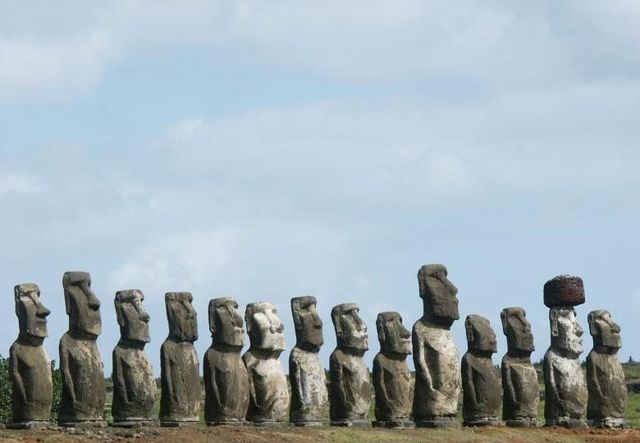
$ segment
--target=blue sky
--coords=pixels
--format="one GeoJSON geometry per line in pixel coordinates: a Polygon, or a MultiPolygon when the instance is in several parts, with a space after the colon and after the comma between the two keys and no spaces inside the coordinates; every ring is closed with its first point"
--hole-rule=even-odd
{"type": "MultiPolygon", "coordinates": [[[[640,256],[639,205],[640,6],[634,1],[451,2],[402,0],[393,2],[228,1],[224,2],[63,2],[54,8],[47,2],[0,2],[0,231],[2,308],[8,317],[0,326],[0,352],[5,356],[17,333],[12,294],[15,283],[34,282],[41,286],[43,302],[52,310],[47,350],[57,360],[57,343],[67,326],[61,281],[66,270],[90,271],[95,291],[103,303],[104,334],[98,340],[108,375],[111,369],[110,354],[119,336],[112,301],[118,289],[141,288],[151,317],[152,342],[146,347],[158,372],[159,348],[167,333],[163,293],[190,289],[199,317],[198,353],[202,355],[210,343],[205,311],[209,298],[233,295],[243,307],[253,301],[274,301],[285,325],[289,348],[295,343],[288,299],[303,294],[316,295],[325,324],[324,362],[336,344],[329,314],[333,304],[358,302],[370,331],[370,362],[378,348],[374,325],[377,312],[397,309],[408,327],[422,314],[415,273],[422,264],[444,262],[459,290],[462,317],[472,313],[488,317],[500,337],[497,363],[507,347],[500,330],[499,311],[506,306],[525,307],[536,337],[535,359],[541,358],[549,343],[547,310],[542,303],[542,285],[555,275],[567,273],[583,276],[588,302],[577,310],[584,327],[589,310],[608,308],[623,328],[622,358],[639,357],[640,285],[635,277],[640,256]]],[[[461,354],[466,350],[463,321],[453,327],[461,354]]]]}

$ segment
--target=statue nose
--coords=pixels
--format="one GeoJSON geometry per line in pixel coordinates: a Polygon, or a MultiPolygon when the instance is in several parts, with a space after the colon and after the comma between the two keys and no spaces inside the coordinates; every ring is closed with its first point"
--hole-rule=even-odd
{"type": "Polygon", "coordinates": [[[51,311],[41,304],[39,304],[36,313],[37,317],[42,318],[46,318],[49,314],[50,316],[51,311]]]}
{"type": "Polygon", "coordinates": [[[143,312],[141,315],[141,320],[146,323],[148,323],[150,320],[150,316],[147,312],[143,312]]]}

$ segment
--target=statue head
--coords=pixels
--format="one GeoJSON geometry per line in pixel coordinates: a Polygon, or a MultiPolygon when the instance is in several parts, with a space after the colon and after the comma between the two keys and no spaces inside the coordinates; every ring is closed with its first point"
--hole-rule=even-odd
{"type": "Polygon", "coordinates": [[[315,297],[311,296],[296,297],[291,299],[291,309],[294,322],[296,337],[296,347],[313,352],[318,352],[323,343],[323,330],[322,332],[323,323],[317,311],[317,301],[315,297]]]}
{"type": "Polygon", "coordinates": [[[496,335],[490,324],[489,320],[479,315],[467,315],[465,322],[465,327],[469,351],[474,351],[489,356],[497,351],[497,342],[496,335]]]}
{"type": "Polygon", "coordinates": [[[567,355],[572,358],[577,358],[583,351],[583,330],[577,322],[575,309],[572,307],[555,307],[550,309],[549,313],[551,334],[551,347],[558,351],[567,355]]]}
{"type": "Polygon", "coordinates": [[[589,313],[588,318],[589,330],[593,338],[594,348],[606,351],[610,353],[614,353],[622,347],[622,340],[620,335],[621,329],[619,325],[613,321],[612,317],[609,311],[603,310],[596,310],[589,313]]]}
{"type": "Polygon", "coordinates": [[[238,304],[233,298],[225,297],[211,299],[208,306],[209,318],[209,328],[211,332],[214,344],[220,344],[235,348],[241,349],[244,343],[243,339],[244,335],[243,320],[238,310],[238,304]]]}
{"type": "Polygon", "coordinates": [[[40,302],[40,291],[38,285],[31,283],[26,283],[14,286],[15,302],[15,311],[18,318],[19,324],[20,335],[40,339],[48,338],[47,321],[47,317],[51,312],[40,302]]]}
{"type": "Polygon", "coordinates": [[[91,289],[91,278],[89,273],[85,272],[65,272],[63,279],[66,312],[69,317],[69,328],[70,332],[85,334],[94,339],[100,335],[101,329],[100,302],[91,289]]]}
{"type": "Polygon", "coordinates": [[[526,317],[526,313],[524,309],[519,307],[504,308],[501,314],[501,319],[504,335],[507,337],[508,349],[510,353],[530,355],[535,349],[534,338],[531,330],[531,326],[526,317]]]}
{"type": "Polygon", "coordinates": [[[245,313],[245,322],[247,326],[247,332],[249,336],[251,349],[263,350],[270,352],[279,353],[285,350],[284,326],[277,315],[277,311],[273,304],[268,302],[248,303],[245,313]]]}
{"type": "Polygon", "coordinates": [[[343,350],[351,353],[362,354],[368,349],[368,337],[366,325],[359,315],[359,308],[357,304],[349,303],[345,303],[333,307],[331,313],[332,321],[334,325],[337,341],[337,347],[343,350]]]}
{"type": "Polygon", "coordinates": [[[402,318],[398,312],[383,312],[378,314],[376,321],[377,332],[382,354],[390,354],[405,357],[411,353],[410,332],[406,329],[402,323],[402,318]]]}
{"type": "Polygon", "coordinates": [[[197,320],[197,314],[192,305],[193,298],[191,292],[167,292],[165,296],[166,311],[169,325],[169,337],[179,342],[192,342],[196,341],[198,337],[197,320]]]}
{"type": "Polygon", "coordinates": [[[440,264],[423,265],[418,272],[419,288],[420,296],[423,300],[424,312],[424,319],[429,322],[448,328],[450,328],[454,321],[459,319],[458,300],[456,296],[457,292],[457,288],[447,279],[447,271],[446,267],[440,264]]]}
{"type": "Polygon", "coordinates": [[[141,290],[134,289],[122,290],[116,293],[114,301],[117,320],[120,330],[121,340],[134,341],[132,342],[146,343],[150,342],[149,326],[150,316],[145,310],[142,304],[144,299],[144,295],[141,290]]]}

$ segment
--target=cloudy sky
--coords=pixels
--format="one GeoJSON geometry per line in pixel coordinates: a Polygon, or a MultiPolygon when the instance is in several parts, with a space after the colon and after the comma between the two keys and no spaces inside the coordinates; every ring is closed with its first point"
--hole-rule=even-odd
{"type": "MultiPolygon", "coordinates": [[[[285,325],[289,346],[295,343],[288,299],[305,293],[317,296],[325,325],[324,363],[335,344],[329,313],[333,304],[357,302],[370,329],[370,362],[378,348],[374,322],[378,311],[398,310],[409,328],[422,312],[415,273],[423,263],[444,263],[459,291],[461,315],[480,314],[490,319],[500,339],[497,362],[506,349],[498,314],[504,306],[524,306],[535,331],[538,360],[548,346],[548,316],[542,301],[543,282],[560,273],[583,276],[588,302],[577,310],[584,327],[590,309],[608,308],[624,329],[622,358],[640,357],[640,282],[640,173],[640,4],[636,1],[403,1],[240,1],[138,2],[0,2],[0,285],[1,293],[0,353],[6,356],[17,333],[12,286],[26,281],[40,284],[43,302],[52,310],[47,350],[56,360],[58,340],[67,328],[61,280],[65,270],[90,271],[95,292],[102,301],[104,332],[98,342],[109,375],[112,349],[119,337],[112,300],[117,289],[142,288],[151,320],[152,342],[146,347],[159,374],[159,348],[167,333],[164,292],[192,290],[199,319],[198,353],[202,355],[211,342],[206,319],[208,299],[233,295],[242,307],[252,301],[274,301],[285,325]]],[[[453,326],[461,353],[466,349],[463,321],[453,326]]]]}

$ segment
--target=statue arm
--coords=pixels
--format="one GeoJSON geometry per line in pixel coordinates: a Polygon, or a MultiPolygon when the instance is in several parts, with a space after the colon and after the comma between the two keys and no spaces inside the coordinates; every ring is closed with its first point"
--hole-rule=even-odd
{"type": "Polygon", "coordinates": [[[551,396],[557,405],[561,401],[558,394],[557,385],[555,379],[555,370],[552,362],[549,358],[545,363],[543,367],[544,371],[545,383],[545,396],[551,396]]]}
{"type": "Polygon", "coordinates": [[[27,402],[26,393],[22,378],[18,369],[18,358],[15,351],[13,345],[10,350],[10,358],[11,376],[13,383],[13,389],[16,394],[21,398],[22,402],[27,402]]]}
{"type": "Polygon", "coordinates": [[[174,385],[172,381],[171,370],[171,363],[170,358],[167,354],[164,344],[161,348],[161,365],[162,385],[163,390],[166,389],[170,389],[171,391],[167,393],[170,398],[175,398],[174,385]]]}
{"type": "Polygon", "coordinates": [[[591,358],[587,358],[586,364],[587,374],[587,380],[589,380],[591,388],[596,390],[595,391],[601,400],[604,397],[599,378],[597,375],[597,372],[595,364],[591,358]]]}
{"type": "Polygon", "coordinates": [[[113,361],[113,372],[112,379],[114,384],[117,385],[119,391],[122,395],[122,399],[125,403],[129,403],[127,388],[127,385],[124,379],[124,377],[121,359],[117,357],[114,350],[113,361]]]}
{"type": "Polygon", "coordinates": [[[214,367],[210,366],[208,355],[205,355],[203,364],[204,368],[203,367],[204,374],[209,376],[209,379],[204,382],[209,385],[209,392],[211,396],[211,401],[220,409],[222,406],[220,397],[220,393],[218,387],[219,380],[218,374],[214,367]]]}
{"type": "Polygon", "coordinates": [[[337,395],[338,404],[345,405],[350,403],[348,397],[344,384],[344,377],[342,365],[332,359],[330,363],[331,378],[333,388],[331,393],[337,395]]]}
{"type": "Polygon", "coordinates": [[[391,401],[388,395],[384,378],[384,372],[380,366],[381,365],[374,360],[373,370],[373,374],[374,384],[377,388],[375,391],[376,396],[379,396],[381,401],[385,406],[386,409],[391,401]]]}
{"type": "Polygon", "coordinates": [[[502,365],[503,389],[504,393],[508,400],[512,404],[516,404],[517,402],[516,394],[511,376],[511,369],[510,365],[508,365],[503,361],[502,365]]]}
{"type": "Polygon", "coordinates": [[[310,402],[307,396],[308,392],[303,389],[302,382],[302,375],[300,365],[296,363],[293,352],[290,355],[289,364],[290,382],[292,391],[296,390],[295,391],[302,404],[305,408],[310,402]]]}
{"type": "Polygon", "coordinates": [[[69,366],[69,357],[68,353],[61,344],[59,349],[60,361],[60,368],[62,369],[63,381],[63,390],[66,386],[66,390],[74,406],[75,406],[76,402],[75,386],[74,385],[73,380],[69,366]]]}
{"type": "Polygon", "coordinates": [[[425,351],[424,342],[414,330],[412,338],[413,349],[414,357],[414,361],[416,368],[417,373],[419,368],[424,380],[424,385],[428,391],[433,391],[433,385],[430,372],[426,362],[426,356],[425,351]]]}
{"type": "Polygon", "coordinates": [[[462,361],[461,367],[462,375],[463,390],[464,394],[464,402],[471,401],[473,405],[473,409],[477,409],[478,405],[477,397],[476,393],[476,389],[473,377],[473,370],[471,366],[468,362],[466,356],[462,361]]]}

